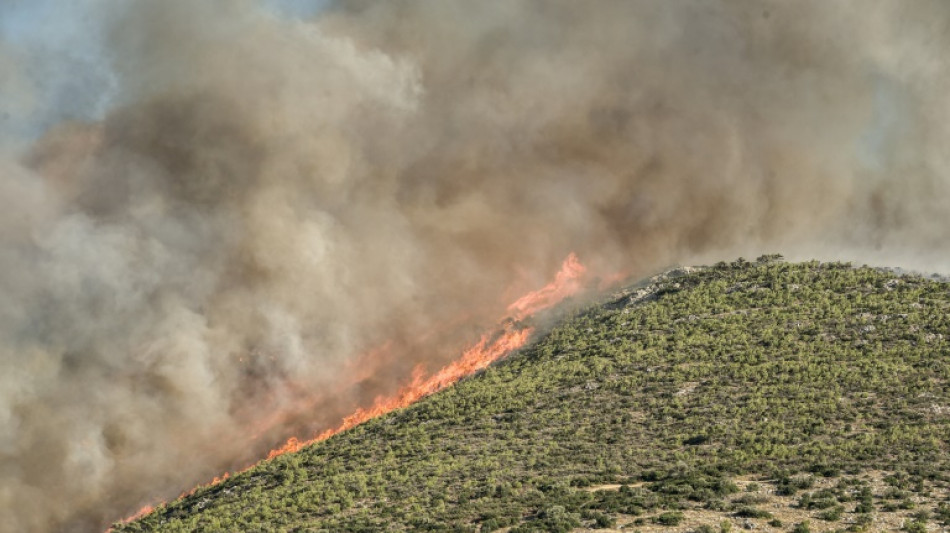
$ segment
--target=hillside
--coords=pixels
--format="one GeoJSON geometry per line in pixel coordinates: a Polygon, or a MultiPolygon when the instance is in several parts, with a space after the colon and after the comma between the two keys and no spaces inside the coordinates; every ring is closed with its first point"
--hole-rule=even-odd
{"type": "Polygon", "coordinates": [[[621,528],[625,531],[721,531],[745,527],[763,531],[897,530],[920,531],[950,522],[950,350],[945,336],[950,332],[950,289],[942,282],[842,264],[788,264],[765,257],[752,264],[744,261],[673,272],[614,294],[604,303],[578,311],[518,354],[408,408],[380,417],[301,451],[274,458],[217,485],[205,487],[132,523],[116,525],[115,531],[566,531],[582,528],[621,528]]]}

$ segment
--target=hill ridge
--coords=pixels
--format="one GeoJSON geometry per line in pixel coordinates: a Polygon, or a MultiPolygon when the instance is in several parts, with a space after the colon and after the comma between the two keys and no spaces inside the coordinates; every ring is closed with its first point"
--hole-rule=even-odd
{"type": "Polygon", "coordinates": [[[808,519],[812,531],[901,528],[950,519],[946,505],[950,435],[950,362],[946,340],[950,296],[945,283],[842,263],[785,263],[770,255],[753,262],[741,260],[707,267],[673,269],[616,292],[600,304],[582,308],[519,353],[405,409],[380,417],[297,453],[278,457],[219,484],[204,488],[137,521],[116,526],[116,531],[492,531],[555,531],[623,525],[642,530],[719,531],[725,523],[783,532],[808,519]],[[735,492],[755,482],[763,494],[735,492]]]}

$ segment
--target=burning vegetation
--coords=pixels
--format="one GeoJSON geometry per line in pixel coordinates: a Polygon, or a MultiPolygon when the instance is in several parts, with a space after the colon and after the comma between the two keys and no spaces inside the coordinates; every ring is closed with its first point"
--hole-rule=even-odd
{"type": "Polygon", "coordinates": [[[511,314],[502,321],[500,329],[483,335],[477,343],[464,351],[460,358],[431,375],[427,376],[423,367],[418,365],[413,371],[411,383],[403,387],[396,395],[389,397],[377,397],[371,407],[359,409],[354,413],[346,417],[338,427],[326,430],[316,437],[308,440],[289,439],[284,445],[268,453],[268,459],[289,452],[295,452],[308,445],[321,441],[364,422],[394,410],[406,407],[424,397],[439,391],[453,384],[462,378],[471,375],[524,346],[534,332],[533,328],[523,325],[519,322],[553,306],[578,292],[583,286],[583,279],[586,269],[572,252],[564,262],[554,281],[539,290],[530,292],[511,304],[507,309],[511,314]]]}
{"type": "MultiPolygon", "coordinates": [[[[564,261],[554,280],[539,290],[529,292],[508,306],[509,316],[500,322],[499,329],[482,335],[478,342],[464,351],[460,358],[431,375],[426,375],[424,368],[420,365],[413,370],[411,382],[403,387],[393,396],[375,398],[372,406],[358,409],[342,421],[339,426],[325,430],[313,438],[303,439],[292,437],[283,445],[270,451],[267,455],[267,459],[299,451],[305,447],[322,441],[374,418],[408,406],[425,397],[442,390],[463,378],[486,368],[493,363],[524,346],[534,333],[534,329],[520,322],[554,306],[577,293],[584,287],[585,268],[573,252],[564,261]]],[[[137,520],[154,511],[154,505],[147,505],[120,522],[127,523],[137,520]]],[[[216,485],[230,478],[229,472],[212,480],[208,487],[216,485]]],[[[198,487],[179,496],[183,498],[194,494],[198,487]]]]}
{"type": "Polygon", "coordinates": [[[654,531],[925,531],[950,524],[950,409],[950,352],[946,337],[950,293],[946,282],[837,263],[786,264],[767,257],[756,263],[741,261],[663,275],[615,294],[559,323],[518,354],[452,387],[309,447],[271,459],[218,485],[208,486],[137,521],[116,527],[120,533],[189,530],[457,531],[568,532],[576,528],[654,531]]]}

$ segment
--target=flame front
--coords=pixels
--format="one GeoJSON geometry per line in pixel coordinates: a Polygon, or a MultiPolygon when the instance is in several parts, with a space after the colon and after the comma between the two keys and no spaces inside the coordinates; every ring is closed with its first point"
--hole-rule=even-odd
{"type": "Polygon", "coordinates": [[[422,366],[415,367],[411,383],[400,390],[396,395],[389,397],[378,397],[372,407],[359,409],[345,418],[339,426],[325,431],[313,439],[302,441],[292,437],[282,447],[272,450],[268,455],[268,459],[287,453],[297,451],[310,444],[321,441],[376,417],[410,405],[422,398],[447,387],[464,377],[486,367],[500,358],[524,345],[534,330],[530,328],[504,330],[499,336],[484,335],[479,342],[464,352],[461,358],[426,378],[422,366]]]}
{"type": "MultiPolygon", "coordinates": [[[[507,307],[508,315],[502,322],[500,329],[482,335],[479,341],[464,351],[461,358],[427,377],[422,366],[417,366],[413,372],[412,381],[393,396],[377,398],[370,408],[360,408],[345,418],[339,426],[327,430],[313,438],[304,440],[291,438],[284,444],[268,453],[268,459],[287,453],[295,452],[311,444],[325,440],[334,435],[374,418],[398,409],[406,407],[427,396],[448,387],[463,378],[487,367],[491,364],[525,345],[534,331],[533,327],[519,327],[516,323],[541,311],[552,307],[580,290],[587,269],[572,252],[564,261],[554,280],[542,288],[522,296],[507,307]]],[[[154,506],[146,506],[121,522],[127,522],[141,518],[154,510],[154,506]]],[[[231,474],[225,473],[208,484],[215,485],[229,478],[231,474]]],[[[179,496],[184,497],[194,492],[198,487],[179,496]]]]}
{"type": "Polygon", "coordinates": [[[575,253],[571,253],[564,261],[560,270],[553,281],[541,289],[526,294],[508,306],[508,311],[512,319],[521,320],[553,306],[577,292],[581,287],[581,282],[586,272],[586,267],[581,264],[575,253]]]}
{"type": "MultiPolygon", "coordinates": [[[[464,351],[460,359],[448,365],[429,377],[425,377],[424,370],[420,365],[415,368],[411,383],[403,388],[394,396],[376,398],[372,407],[359,409],[345,419],[338,427],[330,429],[309,440],[290,439],[282,446],[271,451],[267,458],[272,458],[283,454],[297,451],[308,445],[321,441],[373,418],[410,405],[422,398],[450,386],[462,378],[487,367],[492,363],[524,345],[533,333],[533,328],[515,328],[509,325],[500,332],[485,333],[476,344],[464,351]]],[[[580,290],[586,268],[572,252],[564,261],[554,280],[543,288],[526,294],[508,306],[509,318],[519,321],[557,304],[580,290]]]]}

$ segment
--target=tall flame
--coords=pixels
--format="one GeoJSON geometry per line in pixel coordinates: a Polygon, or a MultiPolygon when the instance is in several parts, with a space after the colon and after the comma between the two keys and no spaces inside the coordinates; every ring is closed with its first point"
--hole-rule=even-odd
{"type": "MultiPolygon", "coordinates": [[[[478,371],[524,345],[533,333],[533,328],[515,328],[509,324],[501,332],[485,333],[475,345],[464,351],[460,359],[448,365],[429,377],[425,377],[424,370],[420,365],[414,369],[412,381],[393,396],[376,398],[372,407],[359,409],[345,419],[338,427],[329,429],[310,440],[290,439],[282,446],[271,451],[268,458],[299,450],[308,445],[321,441],[373,418],[407,406],[426,396],[450,386],[462,378],[478,371]]],[[[580,290],[586,269],[572,252],[564,261],[554,280],[543,288],[526,294],[508,306],[508,318],[518,321],[551,307],[580,290]]]]}
{"type": "MultiPolygon", "coordinates": [[[[371,419],[407,406],[429,395],[439,391],[484,368],[525,345],[534,331],[533,327],[520,327],[516,323],[541,311],[552,307],[580,290],[587,269],[572,252],[564,261],[554,280],[540,289],[525,294],[507,307],[508,316],[501,321],[502,326],[496,330],[483,334],[479,341],[464,351],[459,359],[427,377],[421,364],[414,369],[411,382],[390,397],[378,396],[371,407],[358,409],[352,414],[344,418],[340,425],[329,429],[310,439],[291,438],[281,446],[268,452],[268,459],[287,453],[295,452],[311,444],[319,442],[371,419]]],[[[145,507],[120,522],[124,523],[141,518],[154,510],[154,505],[145,507]]],[[[215,485],[229,478],[231,474],[225,473],[208,484],[215,485]]],[[[196,488],[181,495],[185,496],[195,492],[196,488]]]]}
{"type": "Polygon", "coordinates": [[[526,294],[508,306],[508,311],[512,319],[521,320],[538,312],[551,307],[575,293],[581,288],[581,282],[586,272],[586,267],[580,262],[575,253],[572,252],[564,261],[560,270],[553,281],[541,289],[526,294]]]}
{"type": "Polygon", "coordinates": [[[282,446],[273,450],[268,454],[268,458],[299,450],[307,445],[321,441],[373,418],[410,405],[420,399],[445,388],[462,378],[488,366],[493,362],[524,345],[533,331],[532,327],[522,329],[508,329],[496,336],[488,334],[483,335],[479,342],[465,351],[460,359],[443,368],[427,378],[421,365],[414,369],[411,383],[403,388],[394,396],[376,398],[372,407],[359,409],[345,418],[338,427],[329,429],[312,439],[302,441],[292,437],[282,446]]]}

